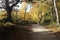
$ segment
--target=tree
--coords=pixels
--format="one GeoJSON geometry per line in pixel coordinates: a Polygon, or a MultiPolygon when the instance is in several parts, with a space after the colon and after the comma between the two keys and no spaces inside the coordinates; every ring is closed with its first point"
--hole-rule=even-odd
{"type": "Polygon", "coordinates": [[[33,0],[26,0],[24,1],[28,4],[27,5],[25,8],[24,19],[25,23],[26,22],[25,17],[26,19],[26,13],[28,13],[31,8],[33,0]]]}
{"type": "Polygon", "coordinates": [[[6,10],[7,14],[7,20],[6,18],[5,22],[10,21],[8,22],[13,22],[11,16],[12,8],[16,5],[17,5],[20,0],[4,0],[5,5],[1,7],[0,8],[4,8],[6,10]],[[14,4],[13,2],[11,6],[10,4],[11,4],[10,1],[14,2],[14,4]]]}
{"type": "Polygon", "coordinates": [[[56,0],[53,0],[55,12],[56,14],[56,20],[58,26],[59,24],[59,18],[57,9],[56,4],[56,0]]]}

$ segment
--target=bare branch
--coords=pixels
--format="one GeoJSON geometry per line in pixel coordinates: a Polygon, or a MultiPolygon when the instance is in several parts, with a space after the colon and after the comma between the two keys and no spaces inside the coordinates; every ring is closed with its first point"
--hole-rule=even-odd
{"type": "Polygon", "coordinates": [[[5,10],[5,7],[0,7],[0,8],[4,8],[5,10]]]}
{"type": "Polygon", "coordinates": [[[5,6],[8,7],[9,5],[9,0],[5,0],[5,6]]]}
{"type": "Polygon", "coordinates": [[[21,0],[16,0],[16,2],[10,7],[14,7],[17,3],[18,5],[18,2],[21,0]]]}

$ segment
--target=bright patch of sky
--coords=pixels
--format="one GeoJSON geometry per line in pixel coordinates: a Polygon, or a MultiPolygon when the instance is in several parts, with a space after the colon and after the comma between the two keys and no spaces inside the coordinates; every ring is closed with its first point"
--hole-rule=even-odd
{"type": "MultiPolygon", "coordinates": [[[[2,1],[4,0],[0,0],[0,7],[3,7],[4,3],[2,1]]],[[[2,9],[2,11],[6,10],[4,8],[0,8],[0,12],[2,9]]]]}
{"type": "Polygon", "coordinates": [[[22,5],[23,4],[19,2],[13,9],[17,9],[17,10],[21,9],[22,5]]]}
{"type": "Polygon", "coordinates": [[[28,3],[28,5],[26,7],[26,12],[29,12],[31,10],[32,6],[33,5],[28,3]]]}
{"type": "MultiPolygon", "coordinates": [[[[26,12],[29,12],[32,7],[32,4],[28,3],[27,4],[27,5],[25,9],[26,12]]],[[[14,9],[20,10],[22,7],[22,3],[24,2],[20,3],[20,1],[13,9],[14,9]]]]}
{"type": "MultiPolygon", "coordinates": [[[[15,6],[12,8],[15,9],[19,10],[23,7],[22,6],[23,1],[22,3],[20,2],[15,6]]],[[[27,2],[26,11],[27,12],[29,12],[31,10],[32,6],[32,4],[28,3],[27,2]]],[[[10,6],[12,5],[11,3],[10,6]]],[[[8,0],[10,1],[12,0],[8,0]]],[[[0,2],[2,2],[1,0],[0,2]]],[[[3,8],[2,10],[4,10],[3,8]]],[[[1,6],[1,5],[0,4],[0,6],[1,6]]]]}

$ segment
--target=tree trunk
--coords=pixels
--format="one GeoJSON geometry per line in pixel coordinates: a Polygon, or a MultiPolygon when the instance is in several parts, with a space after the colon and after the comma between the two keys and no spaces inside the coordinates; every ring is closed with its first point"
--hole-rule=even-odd
{"type": "Polygon", "coordinates": [[[13,22],[12,19],[11,15],[12,9],[16,4],[19,4],[17,3],[21,0],[16,0],[16,3],[12,4],[12,6],[9,5],[9,0],[5,0],[5,9],[7,13],[7,19],[4,21],[7,22],[8,21],[12,23],[13,22]]]}
{"type": "Polygon", "coordinates": [[[7,13],[7,18],[5,22],[9,22],[8,21],[12,23],[13,22],[12,19],[11,14],[12,10],[13,9],[9,7],[6,9],[7,13]]]}
{"type": "Polygon", "coordinates": [[[5,22],[9,22],[7,21],[12,22],[11,13],[12,9],[13,8],[9,6],[9,0],[5,0],[5,9],[7,13],[7,20],[6,18],[5,22]]]}
{"type": "Polygon", "coordinates": [[[54,1],[54,7],[56,15],[56,20],[58,26],[59,24],[59,20],[58,13],[56,5],[56,0],[52,0],[54,1]]]}

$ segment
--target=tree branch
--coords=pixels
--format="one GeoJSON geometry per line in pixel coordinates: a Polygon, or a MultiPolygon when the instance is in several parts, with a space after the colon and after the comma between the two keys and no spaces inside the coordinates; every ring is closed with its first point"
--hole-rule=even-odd
{"type": "Polygon", "coordinates": [[[11,7],[11,8],[15,6],[17,4],[19,4],[17,3],[21,0],[16,0],[16,4],[15,2],[11,7]]]}
{"type": "Polygon", "coordinates": [[[5,6],[8,7],[9,5],[9,0],[5,0],[5,6]]]}
{"type": "Polygon", "coordinates": [[[4,8],[5,10],[5,7],[0,7],[0,8],[4,8]]]}

